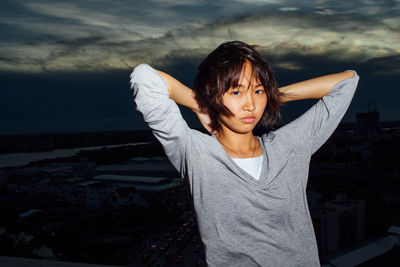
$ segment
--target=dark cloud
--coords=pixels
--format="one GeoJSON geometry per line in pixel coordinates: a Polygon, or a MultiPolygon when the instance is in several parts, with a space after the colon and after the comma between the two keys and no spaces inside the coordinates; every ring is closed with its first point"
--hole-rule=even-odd
{"type": "Polygon", "coordinates": [[[372,59],[365,62],[364,66],[368,69],[371,76],[384,79],[390,77],[398,78],[399,77],[400,69],[400,55],[393,55],[395,56],[390,56],[372,59]]]}
{"type": "Polygon", "coordinates": [[[279,48],[281,53],[290,53],[294,50],[302,50],[305,54],[324,53],[346,49],[349,56],[367,59],[397,53],[395,32],[399,30],[399,25],[386,8],[391,6],[391,11],[398,10],[398,4],[393,1],[378,3],[358,1],[321,1],[317,6],[309,1],[302,2],[290,1],[230,1],[228,5],[225,1],[134,1],[121,0],[119,1],[96,1],[95,6],[92,2],[72,1],[65,2],[47,1],[22,1],[15,4],[6,0],[5,7],[11,9],[5,21],[0,27],[6,33],[3,46],[3,53],[7,55],[7,63],[0,66],[4,70],[27,71],[54,70],[61,71],[66,70],[73,71],[78,67],[84,70],[100,70],[124,68],[128,65],[134,65],[141,61],[153,62],[177,49],[186,51],[192,49],[192,53],[211,49],[223,41],[237,39],[248,41],[253,40],[271,52],[279,48]],[[35,58],[43,64],[36,65],[29,61],[24,64],[19,61],[25,58],[35,58]],[[374,42],[378,38],[382,39],[382,43],[374,42]],[[10,62],[13,57],[16,61],[14,65],[10,62]],[[377,51],[381,51],[380,55],[375,55],[377,51]],[[281,10],[292,10],[287,13],[281,10]],[[331,40],[323,43],[324,39],[331,40]]]}

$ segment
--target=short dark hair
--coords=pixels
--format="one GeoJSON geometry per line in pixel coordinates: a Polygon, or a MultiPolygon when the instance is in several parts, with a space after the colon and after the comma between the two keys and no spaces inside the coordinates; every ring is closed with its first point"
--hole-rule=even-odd
{"type": "Polygon", "coordinates": [[[283,94],[278,90],[278,86],[271,69],[266,61],[255,49],[255,47],[239,41],[225,42],[218,47],[205,58],[198,68],[199,71],[194,81],[195,98],[197,101],[201,110],[206,112],[210,115],[211,121],[211,127],[217,131],[222,127],[218,121],[219,115],[230,117],[234,114],[223,104],[222,98],[223,94],[231,88],[238,85],[244,64],[247,60],[252,66],[252,75],[262,84],[267,95],[267,105],[260,122],[264,127],[271,127],[280,117],[280,107],[282,103],[281,98],[283,94]]]}

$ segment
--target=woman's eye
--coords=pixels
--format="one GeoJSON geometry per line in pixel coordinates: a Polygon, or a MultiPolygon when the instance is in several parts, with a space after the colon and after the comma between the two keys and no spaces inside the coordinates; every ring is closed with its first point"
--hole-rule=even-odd
{"type": "Polygon", "coordinates": [[[261,89],[257,90],[254,92],[257,94],[261,94],[265,91],[261,89]]]}
{"type": "Polygon", "coordinates": [[[232,94],[236,96],[240,95],[240,91],[233,91],[232,94]]]}

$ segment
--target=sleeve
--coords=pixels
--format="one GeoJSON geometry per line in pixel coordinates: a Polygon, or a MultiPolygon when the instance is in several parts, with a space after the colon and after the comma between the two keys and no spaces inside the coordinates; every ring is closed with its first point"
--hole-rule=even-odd
{"type": "Polygon", "coordinates": [[[150,66],[146,64],[141,64],[136,67],[130,76],[130,83],[136,108],[142,115],[144,120],[152,130],[153,133],[162,145],[167,156],[173,165],[183,177],[185,170],[185,151],[189,132],[189,128],[186,122],[183,118],[177,105],[169,96],[168,88],[166,83],[162,77],[150,66]]]}
{"type": "Polygon", "coordinates": [[[277,130],[276,134],[282,136],[284,143],[293,145],[295,147],[300,148],[303,152],[307,151],[311,154],[315,153],[327,140],[332,134],[337,127],[349,107],[357,87],[359,79],[359,75],[353,70],[354,76],[338,82],[330,91],[327,95],[322,98],[301,116],[293,121],[277,130]]]}

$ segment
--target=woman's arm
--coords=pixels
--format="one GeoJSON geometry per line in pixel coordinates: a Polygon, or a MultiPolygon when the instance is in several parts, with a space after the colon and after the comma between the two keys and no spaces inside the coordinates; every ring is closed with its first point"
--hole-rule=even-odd
{"type": "Polygon", "coordinates": [[[307,99],[319,99],[327,95],[334,86],[339,82],[345,79],[353,77],[354,73],[351,71],[348,71],[319,77],[296,83],[286,86],[279,88],[280,91],[284,93],[284,97],[282,97],[283,102],[287,102],[291,101],[307,99]]]}
{"type": "Polygon", "coordinates": [[[203,126],[209,133],[213,134],[217,133],[211,128],[211,120],[208,114],[201,111],[194,96],[195,96],[194,91],[177,80],[168,74],[158,70],[156,70],[160,76],[164,79],[168,87],[169,97],[176,103],[184,106],[190,109],[195,112],[199,120],[203,126]]]}
{"type": "Polygon", "coordinates": [[[313,154],[331,135],[339,124],[350,105],[358,84],[359,77],[355,71],[346,71],[346,72],[328,75],[298,83],[281,88],[292,95],[285,101],[288,101],[311,98],[320,98],[315,104],[299,117],[291,122],[280,128],[276,132],[286,143],[298,148],[301,153],[309,153],[313,154]]]}
{"type": "Polygon", "coordinates": [[[144,120],[151,129],[154,135],[162,145],[167,156],[175,168],[181,173],[183,178],[186,171],[186,166],[185,162],[187,153],[186,152],[187,148],[190,147],[191,139],[191,130],[182,116],[177,104],[169,96],[168,86],[163,78],[149,64],[141,64],[135,67],[130,77],[130,83],[136,110],[140,112],[144,120]]]}
{"type": "MultiPolygon", "coordinates": [[[[318,99],[328,94],[335,84],[345,79],[353,77],[355,73],[348,71],[350,72],[344,72],[318,77],[279,88],[280,91],[284,93],[283,102],[307,99],[318,99]]],[[[177,80],[168,74],[158,70],[156,70],[165,81],[168,87],[170,98],[174,100],[178,104],[182,105],[198,113],[199,108],[194,96],[194,91],[177,80]]]]}
{"type": "Polygon", "coordinates": [[[194,97],[194,91],[177,80],[168,74],[158,70],[156,70],[159,74],[165,81],[168,87],[169,95],[172,100],[177,103],[177,104],[182,105],[194,111],[195,112],[199,111],[198,105],[197,102],[194,97]]]}

